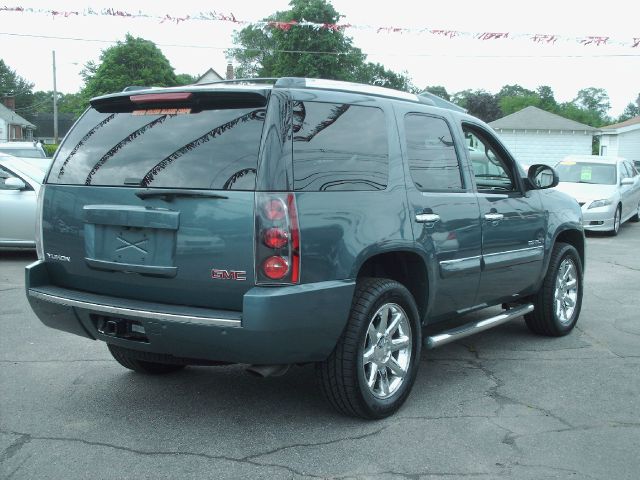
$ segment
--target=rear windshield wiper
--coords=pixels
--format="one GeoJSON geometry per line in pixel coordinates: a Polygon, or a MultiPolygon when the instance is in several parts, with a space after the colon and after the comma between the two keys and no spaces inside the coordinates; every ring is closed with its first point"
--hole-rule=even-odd
{"type": "Polygon", "coordinates": [[[157,198],[169,202],[173,201],[173,199],[180,197],[186,198],[203,197],[217,199],[227,199],[227,196],[222,195],[211,192],[176,189],[154,189],[150,190],[139,191],[135,193],[140,199],[157,198]]]}

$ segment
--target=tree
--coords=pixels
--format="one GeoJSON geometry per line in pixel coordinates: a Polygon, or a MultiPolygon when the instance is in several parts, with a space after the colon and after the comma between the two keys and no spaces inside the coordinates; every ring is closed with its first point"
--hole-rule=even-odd
{"type": "Polygon", "coordinates": [[[448,101],[452,100],[451,99],[449,94],[444,86],[427,86],[424,90],[437,96],[448,101]]]}
{"type": "Polygon", "coordinates": [[[15,96],[16,108],[17,110],[24,111],[29,109],[33,103],[33,93],[32,91],[34,84],[28,81],[19,75],[0,59],[0,97],[7,95],[15,96]]]}
{"type": "Polygon", "coordinates": [[[550,86],[540,86],[535,90],[540,100],[539,108],[543,109],[547,111],[555,113],[558,108],[557,100],[556,102],[553,91],[550,86]]]}
{"type": "Polygon", "coordinates": [[[618,116],[617,122],[623,122],[630,119],[640,115],[640,92],[635,101],[635,103],[631,102],[627,105],[622,115],[618,116]]]}
{"type": "Polygon", "coordinates": [[[534,93],[534,94],[523,96],[507,96],[499,99],[499,106],[503,116],[509,115],[515,112],[519,111],[528,106],[535,106],[540,108],[541,100],[539,96],[534,93]]]}
{"type": "Polygon", "coordinates": [[[496,97],[490,93],[484,90],[468,90],[470,89],[455,93],[453,97],[453,102],[467,110],[469,114],[477,117],[486,122],[490,122],[502,116],[502,113],[498,104],[496,97]]]}
{"type": "Polygon", "coordinates": [[[574,104],[580,108],[591,111],[597,114],[602,121],[608,120],[607,114],[610,107],[610,101],[607,92],[601,88],[590,87],[590,88],[581,89],[573,101],[574,104]]]}
{"type": "Polygon", "coordinates": [[[103,51],[100,57],[100,63],[97,67],[92,61],[87,63],[82,73],[85,80],[85,86],[82,92],[85,99],[109,93],[121,91],[128,86],[176,86],[177,82],[174,70],[167,59],[153,42],[127,34],[124,42],[119,42],[103,51]]]}
{"type": "Polygon", "coordinates": [[[240,47],[228,50],[227,55],[234,58],[239,64],[236,71],[239,78],[256,76],[264,77],[300,76],[351,81],[356,81],[406,90],[412,87],[407,76],[386,70],[381,64],[366,63],[366,57],[361,50],[353,46],[352,39],[339,30],[324,29],[316,30],[309,27],[295,26],[296,22],[305,21],[324,24],[337,24],[341,16],[327,0],[290,0],[290,10],[276,12],[264,20],[273,24],[265,29],[251,26],[245,27],[234,35],[234,43],[240,47]]]}
{"type": "Polygon", "coordinates": [[[496,96],[499,100],[505,97],[530,97],[536,94],[534,92],[516,84],[513,85],[507,85],[503,86],[496,96]]]}
{"type": "Polygon", "coordinates": [[[188,74],[177,74],[176,77],[176,84],[179,85],[188,85],[193,84],[197,81],[199,77],[188,74]]]}

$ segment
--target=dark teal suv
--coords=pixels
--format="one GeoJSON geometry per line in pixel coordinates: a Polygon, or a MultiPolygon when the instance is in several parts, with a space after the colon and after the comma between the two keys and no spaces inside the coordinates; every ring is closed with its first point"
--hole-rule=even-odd
{"type": "Polygon", "coordinates": [[[346,414],[380,419],[395,412],[406,399],[416,376],[422,346],[431,348],[522,316],[532,331],[553,337],[570,333],[579,316],[583,289],[584,239],[579,204],[551,188],[558,183],[552,168],[537,164],[524,173],[488,125],[466,114],[435,107],[429,99],[392,90],[339,82],[284,77],[274,82],[240,81],[166,89],[136,90],[95,98],[59,148],[39,198],[38,261],[26,268],[26,290],[32,308],[45,325],[106,343],[114,358],[126,368],[145,373],[170,373],[188,365],[249,364],[249,370],[262,376],[283,374],[290,364],[316,363],[319,382],[329,402],[346,414]],[[499,315],[493,310],[480,321],[465,323],[465,313],[502,305],[499,315]]]}

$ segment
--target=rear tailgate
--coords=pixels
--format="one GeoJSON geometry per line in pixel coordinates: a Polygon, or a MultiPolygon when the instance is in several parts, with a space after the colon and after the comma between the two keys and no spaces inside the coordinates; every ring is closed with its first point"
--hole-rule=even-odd
{"type": "Polygon", "coordinates": [[[43,209],[43,245],[51,281],[59,286],[112,296],[148,301],[241,311],[243,294],[254,285],[254,196],[257,161],[266,105],[266,96],[239,93],[217,96],[210,92],[206,95],[187,95],[168,97],[156,94],[153,98],[118,97],[97,102],[78,123],[60,148],[48,178],[43,209]]]}

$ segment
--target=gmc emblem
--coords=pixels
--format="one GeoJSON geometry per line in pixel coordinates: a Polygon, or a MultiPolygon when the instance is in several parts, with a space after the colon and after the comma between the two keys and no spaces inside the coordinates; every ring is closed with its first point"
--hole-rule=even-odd
{"type": "Polygon", "coordinates": [[[246,281],[246,271],[232,271],[221,269],[211,269],[211,276],[213,279],[228,280],[242,281],[246,281]]]}

